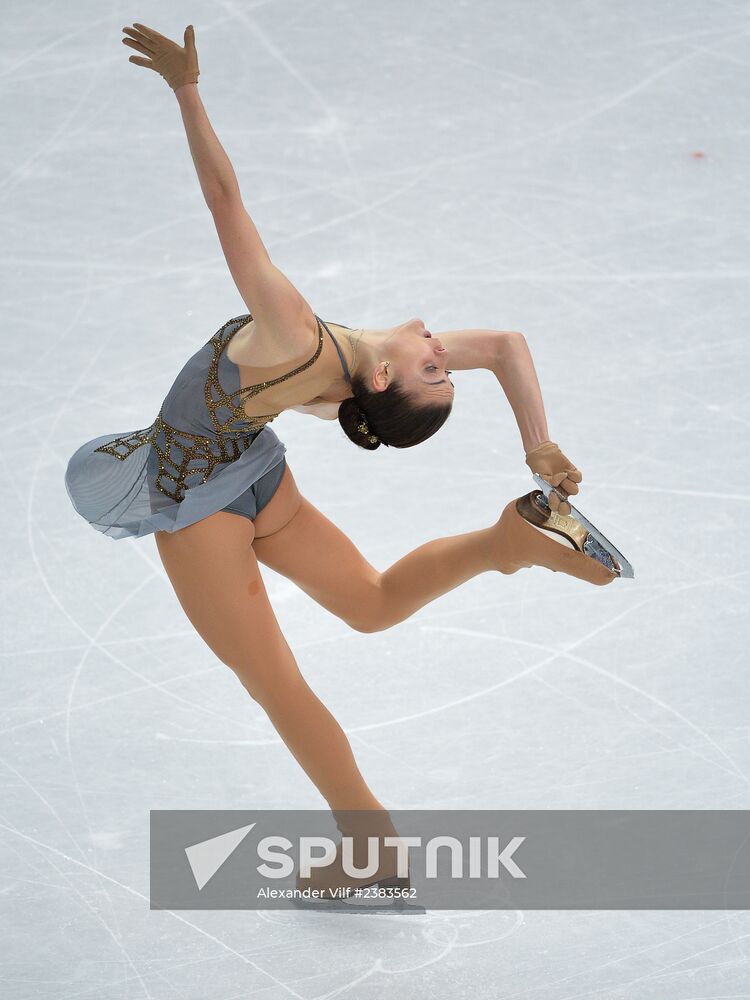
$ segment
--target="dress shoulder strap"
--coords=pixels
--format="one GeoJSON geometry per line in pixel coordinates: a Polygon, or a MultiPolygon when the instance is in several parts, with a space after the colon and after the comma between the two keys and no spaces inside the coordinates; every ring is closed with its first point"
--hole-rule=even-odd
{"type": "Polygon", "coordinates": [[[325,322],[323,320],[316,316],[320,323],[322,323],[332,340],[335,346],[339,356],[346,381],[351,383],[351,378],[345,357],[338,343],[325,322]]]}
{"type": "Polygon", "coordinates": [[[251,396],[256,395],[268,387],[274,385],[281,383],[300,373],[308,368],[317,360],[321,353],[324,339],[320,324],[321,322],[316,315],[318,334],[318,345],[316,351],[310,359],[296,368],[276,378],[267,380],[263,382],[241,388],[238,392],[243,395],[248,392],[251,396]]]}

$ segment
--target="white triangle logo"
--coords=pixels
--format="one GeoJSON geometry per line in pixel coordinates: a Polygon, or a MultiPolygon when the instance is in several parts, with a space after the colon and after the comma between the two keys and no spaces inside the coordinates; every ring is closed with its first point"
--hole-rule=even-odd
{"type": "Polygon", "coordinates": [[[202,842],[186,847],[185,851],[198,888],[200,891],[230,856],[248,833],[256,824],[252,824],[236,829],[202,842]]]}

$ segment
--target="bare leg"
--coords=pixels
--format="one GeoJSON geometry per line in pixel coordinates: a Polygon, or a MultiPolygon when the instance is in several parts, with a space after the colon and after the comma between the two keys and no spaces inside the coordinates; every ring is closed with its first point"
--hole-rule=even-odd
{"type": "Polygon", "coordinates": [[[292,580],[320,604],[359,631],[373,632],[403,621],[424,605],[482,572],[502,569],[504,552],[497,526],[425,542],[381,574],[365,559],[350,539],[300,494],[288,467],[275,496],[254,522],[235,514],[220,512],[175,533],[157,532],[156,539],[160,556],[185,613],[214,653],[233,669],[253,698],[261,705],[297,760],[334,810],[384,809],[362,778],[343,730],[304,680],[272,610],[257,563],[262,562],[292,580]]]}
{"type": "Polygon", "coordinates": [[[492,563],[492,531],[488,528],[436,539],[427,542],[407,554],[382,573],[380,578],[381,602],[381,614],[386,622],[393,624],[404,620],[424,605],[481,573],[497,569],[492,563]]]}
{"type": "Polygon", "coordinates": [[[344,533],[303,497],[298,511],[281,529],[266,537],[256,537],[253,544],[259,561],[292,580],[312,598],[360,632],[372,632],[384,629],[403,621],[429,602],[481,573],[498,569],[496,529],[487,528],[428,541],[403,557],[382,573],[373,567],[344,533]]]}
{"type": "Polygon", "coordinates": [[[338,723],[307,684],[278,625],[261,576],[253,547],[254,525],[250,520],[228,512],[220,512],[175,533],[157,532],[156,540],[159,553],[183,610],[206,643],[223,662],[232,668],[250,695],[263,707],[282,739],[333,810],[384,808],[368,787],[357,766],[348,740],[338,723]]]}
{"type": "MultiPolygon", "coordinates": [[[[313,599],[359,632],[374,632],[388,628],[407,619],[426,604],[481,573],[492,571],[510,574],[535,563],[601,584],[611,582],[613,576],[594,560],[571,549],[565,539],[523,521],[521,537],[514,523],[509,532],[507,511],[490,527],[427,541],[381,572],[374,568],[353,543],[332,521],[298,493],[293,513],[266,534],[262,523],[266,510],[257,518],[254,548],[259,561],[293,581],[313,599]]],[[[288,485],[283,480],[278,494],[288,485]]]]}

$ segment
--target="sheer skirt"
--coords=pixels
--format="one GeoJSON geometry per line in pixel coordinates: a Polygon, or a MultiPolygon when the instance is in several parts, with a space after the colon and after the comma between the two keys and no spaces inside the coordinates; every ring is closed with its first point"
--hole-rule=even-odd
{"type": "Polygon", "coordinates": [[[286,448],[268,424],[259,426],[246,416],[236,401],[240,397],[239,370],[226,356],[226,347],[234,333],[248,321],[248,314],[228,321],[182,368],[152,424],[139,430],[101,435],[81,445],[69,459],[64,482],[73,507],[92,527],[114,539],[142,536],[158,530],[174,531],[198,521],[228,505],[284,459],[286,448]]]}

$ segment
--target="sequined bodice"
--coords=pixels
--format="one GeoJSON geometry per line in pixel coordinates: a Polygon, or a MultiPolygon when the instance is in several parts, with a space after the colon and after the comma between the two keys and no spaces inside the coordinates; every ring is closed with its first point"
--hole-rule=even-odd
{"type": "MultiPolygon", "coordinates": [[[[278,377],[232,391],[222,386],[220,379],[220,359],[225,355],[228,344],[240,328],[235,329],[227,335],[228,324],[220,330],[210,341],[214,349],[214,354],[210,364],[205,384],[205,395],[206,405],[217,433],[222,434],[229,433],[236,429],[240,429],[245,432],[260,430],[278,416],[281,412],[249,417],[244,408],[244,401],[259,394],[271,386],[279,384],[297,375],[314,364],[322,352],[323,342],[323,326],[317,316],[318,346],[312,357],[300,366],[278,377]]],[[[233,362],[229,361],[230,365],[239,368],[233,362]]]]}
{"type": "Polygon", "coordinates": [[[328,328],[317,316],[318,344],[315,353],[303,364],[279,377],[248,386],[231,389],[229,378],[239,384],[239,367],[226,356],[226,348],[233,337],[253,316],[248,314],[228,321],[187,363],[171,388],[156,419],[150,427],[111,440],[96,449],[125,462],[137,450],[147,444],[153,447],[148,461],[153,468],[154,484],[158,490],[179,502],[191,487],[207,481],[217,467],[235,461],[261,432],[279,413],[249,417],[244,408],[244,400],[258,395],[268,387],[282,383],[310,367],[322,354],[324,326],[335,343],[347,380],[349,375],[341,349],[328,328]]]}

